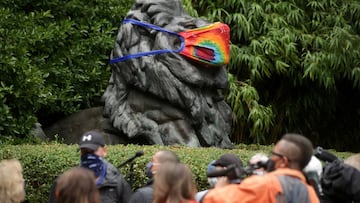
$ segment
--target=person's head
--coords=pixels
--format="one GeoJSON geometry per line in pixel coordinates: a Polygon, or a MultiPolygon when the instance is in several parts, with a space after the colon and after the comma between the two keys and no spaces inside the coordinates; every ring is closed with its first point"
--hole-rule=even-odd
{"type": "Polygon", "coordinates": [[[359,154],[355,154],[349,157],[344,160],[344,163],[349,165],[355,168],[360,171],[360,152],[359,154]]]}
{"type": "Polygon", "coordinates": [[[302,171],[305,166],[307,165],[311,158],[313,153],[313,148],[312,144],[310,140],[304,136],[297,134],[289,134],[284,135],[276,144],[273,149],[271,153],[271,159],[274,163],[275,169],[280,168],[289,168],[298,170],[302,171]]]}
{"type": "Polygon", "coordinates": [[[267,155],[263,153],[257,153],[251,157],[248,162],[248,166],[251,168],[253,174],[260,175],[264,175],[262,174],[266,173],[266,164],[269,159],[267,155]]]}
{"type": "Polygon", "coordinates": [[[227,153],[219,157],[213,164],[215,166],[215,170],[223,170],[229,167],[234,165],[235,167],[234,171],[236,172],[232,174],[236,175],[232,178],[228,179],[229,183],[238,183],[242,180],[241,179],[243,168],[243,164],[241,160],[238,156],[234,154],[227,153]]]}
{"type": "Polygon", "coordinates": [[[93,172],[85,168],[81,167],[74,167],[64,172],[58,179],[56,183],[56,189],[55,193],[56,197],[56,203],[100,203],[100,195],[98,190],[95,184],[95,177],[93,172]]]}
{"type": "Polygon", "coordinates": [[[22,202],[25,198],[25,182],[23,177],[23,173],[21,164],[18,160],[14,159],[9,159],[11,160],[2,160],[0,163],[0,202],[3,203],[18,203],[22,202]]]}
{"type": "Polygon", "coordinates": [[[170,203],[185,202],[188,200],[193,200],[197,191],[195,183],[193,179],[192,173],[189,167],[185,164],[179,163],[174,163],[168,162],[161,164],[158,168],[157,172],[154,176],[154,203],[162,203],[166,202],[170,203]]]}
{"type": "Polygon", "coordinates": [[[107,154],[107,149],[104,138],[103,137],[101,133],[94,131],[87,131],[89,132],[85,132],[81,137],[79,144],[80,151],[82,156],[85,154],[89,153],[99,155],[97,156],[101,157],[105,158],[107,154]]]}
{"type": "Polygon", "coordinates": [[[165,163],[167,162],[176,163],[180,163],[180,161],[178,157],[173,151],[167,150],[163,150],[156,152],[152,158],[151,163],[151,168],[152,174],[155,174],[157,170],[157,169],[160,165],[165,163]]]}

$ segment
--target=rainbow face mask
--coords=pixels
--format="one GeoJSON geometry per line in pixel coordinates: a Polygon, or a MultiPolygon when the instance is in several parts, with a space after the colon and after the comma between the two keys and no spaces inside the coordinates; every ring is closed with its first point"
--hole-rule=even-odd
{"type": "Polygon", "coordinates": [[[131,23],[136,25],[150,28],[158,31],[165,32],[171,35],[174,35],[178,37],[181,43],[180,48],[176,50],[167,49],[159,50],[154,50],[152,51],[126,55],[126,56],[114,58],[110,60],[110,64],[125,61],[130,59],[139,57],[172,52],[178,53],[191,59],[208,65],[217,66],[224,65],[228,64],[230,56],[230,30],[229,26],[223,23],[217,22],[204,27],[197,28],[184,31],[178,33],[170,31],[155,25],[146,23],[132,19],[125,19],[122,23],[131,23]]]}

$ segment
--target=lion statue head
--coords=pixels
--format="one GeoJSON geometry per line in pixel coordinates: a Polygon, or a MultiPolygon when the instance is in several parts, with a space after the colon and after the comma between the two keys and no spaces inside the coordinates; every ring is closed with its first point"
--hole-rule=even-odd
{"type": "MultiPolygon", "coordinates": [[[[193,147],[210,146],[225,148],[233,148],[229,136],[231,128],[231,109],[222,95],[222,90],[228,88],[227,72],[224,66],[211,67],[197,62],[175,52],[169,52],[132,58],[111,64],[112,74],[107,88],[103,96],[104,104],[104,116],[110,119],[113,126],[124,134],[130,139],[142,140],[144,144],[151,144],[170,145],[179,144],[193,147]]],[[[125,18],[147,23],[177,33],[191,29],[198,28],[212,24],[206,20],[189,16],[184,10],[180,0],[136,0],[125,18]]],[[[111,54],[111,59],[157,50],[178,49],[181,43],[176,36],[150,28],[129,23],[123,23],[119,29],[114,48],[111,54]]]]}

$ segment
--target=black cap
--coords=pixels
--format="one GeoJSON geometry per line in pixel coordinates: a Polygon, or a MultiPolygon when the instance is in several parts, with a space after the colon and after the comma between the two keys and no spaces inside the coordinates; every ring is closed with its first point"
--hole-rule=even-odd
{"type": "Polygon", "coordinates": [[[212,165],[217,166],[227,167],[231,165],[234,165],[239,168],[242,168],[243,164],[239,157],[233,154],[223,154],[219,159],[215,161],[212,165]]]}
{"type": "Polygon", "coordinates": [[[96,150],[100,147],[104,147],[105,146],[105,142],[103,137],[99,132],[93,131],[89,131],[83,134],[79,143],[80,147],[78,148],[87,148],[92,150],[96,150]]]}

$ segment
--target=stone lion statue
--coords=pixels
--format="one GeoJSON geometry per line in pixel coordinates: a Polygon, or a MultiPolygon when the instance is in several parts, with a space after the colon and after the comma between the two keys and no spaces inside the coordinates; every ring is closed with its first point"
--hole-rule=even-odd
{"type": "MultiPolygon", "coordinates": [[[[142,140],[146,144],[172,145],[177,144],[194,147],[207,146],[212,146],[224,148],[233,148],[229,136],[231,128],[231,109],[222,95],[222,90],[228,87],[227,73],[224,66],[209,67],[174,52],[160,54],[156,54],[134,58],[111,64],[112,74],[107,88],[103,96],[104,106],[104,117],[109,119],[114,128],[120,131],[130,139],[142,140]]],[[[132,19],[157,26],[173,32],[180,32],[212,24],[204,19],[194,18],[185,13],[180,0],[136,0],[124,19],[132,19]]],[[[180,46],[179,39],[165,32],[160,32],[154,29],[129,23],[122,23],[119,29],[114,48],[111,54],[111,59],[154,50],[175,49],[180,46]]]]}

